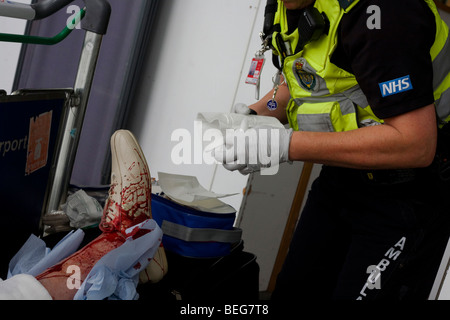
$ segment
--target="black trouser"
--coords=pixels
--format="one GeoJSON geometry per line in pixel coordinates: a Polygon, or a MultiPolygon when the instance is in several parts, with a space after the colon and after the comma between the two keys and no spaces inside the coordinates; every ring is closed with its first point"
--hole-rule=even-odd
{"type": "Polygon", "coordinates": [[[449,238],[450,222],[449,190],[442,186],[425,171],[420,171],[407,182],[402,182],[403,174],[399,174],[400,180],[396,182],[395,175],[376,175],[379,179],[370,180],[366,174],[356,170],[324,167],[318,179],[314,182],[303,211],[287,257],[272,297],[274,301],[299,304],[303,300],[352,299],[366,300],[383,299],[397,300],[406,299],[427,299],[431,289],[449,238]]]}

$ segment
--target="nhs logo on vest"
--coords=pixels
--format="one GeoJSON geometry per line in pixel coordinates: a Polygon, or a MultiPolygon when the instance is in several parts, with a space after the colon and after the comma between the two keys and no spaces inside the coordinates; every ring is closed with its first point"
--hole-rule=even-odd
{"type": "Polygon", "coordinates": [[[379,85],[382,95],[382,97],[386,97],[413,89],[410,78],[409,74],[408,76],[403,77],[388,81],[387,82],[379,83],[379,85]]]}

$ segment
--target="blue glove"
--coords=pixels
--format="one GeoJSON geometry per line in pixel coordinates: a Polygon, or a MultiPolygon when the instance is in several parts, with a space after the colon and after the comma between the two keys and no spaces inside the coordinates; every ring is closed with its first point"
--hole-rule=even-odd
{"type": "Polygon", "coordinates": [[[162,231],[154,220],[148,219],[141,223],[127,229],[127,240],[119,247],[111,251],[105,255],[96,263],[75,295],[74,300],[136,300],[139,296],[136,290],[139,280],[139,273],[146,268],[149,262],[159,248],[162,236],[162,231]],[[146,230],[151,232],[141,232],[146,230]]]}
{"type": "Polygon", "coordinates": [[[224,144],[214,150],[214,157],[219,163],[223,163],[224,167],[228,170],[233,171],[237,170],[244,175],[255,172],[260,171],[262,175],[272,175],[278,173],[279,164],[289,161],[289,147],[293,132],[293,129],[275,128],[268,126],[261,126],[248,129],[244,121],[240,129],[232,130],[228,130],[224,144]]]}

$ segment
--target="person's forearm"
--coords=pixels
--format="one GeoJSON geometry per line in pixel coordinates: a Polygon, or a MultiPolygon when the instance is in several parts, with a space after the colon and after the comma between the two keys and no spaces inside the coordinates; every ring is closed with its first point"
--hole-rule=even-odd
{"type": "Polygon", "coordinates": [[[388,169],[426,167],[433,161],[436,145],[436,133],[431,126],[434,125],[433,113],[429,106],[412,112],[408,117],[416,117],[424,121],[418,122],[423,126],[408,124],[408,119],[396,120],[383,125],[367,127],[345,132],[294,132],[290,145],[289,158],[294,161],[298,160],[329,165],[361,169],[388,169]],[[423,128],[430,123],[430,131],[423,128]]]}
{"type": "Polygon", "coordinates": [[[279,87],[275,100],[276,100],[278,104],[278,108],[272,111],[267,108],[267,102],[273,98],[273,90],[266,94],[264,97],[254,104],[249,106],[249,108],[255,111],[258,115],[265,116],[272,116],[277,118],[281,123],[285,124],[288,122],[286,112],[286,108],[290,99],[290,94],[287,86],[288,85],[284,84],[279,87]]]}
{"type": "MultiPolygon", "coordinates": [[[[383,125],[361,128],[356,130],[344,132],[308,132],[300,131],[294,132],[290,145],[289,159],[293,161],[305,161],[329,165],[361,169],[383,169],[424,167],[429,165],[434,159],[437,137],[435,108],[434,104],[385,120],[383,125]]],[[[290,94],[287,85],[283,84],[279,88],[276,98],[279,105],[276,110],[270,111],[267,107],[267,101],[272,100],[273,91],[270,92],[259,101],[249,107],[259,115],[277,117],[283,124],[287,123],[286,107],[290,100],[290,94]]]]}

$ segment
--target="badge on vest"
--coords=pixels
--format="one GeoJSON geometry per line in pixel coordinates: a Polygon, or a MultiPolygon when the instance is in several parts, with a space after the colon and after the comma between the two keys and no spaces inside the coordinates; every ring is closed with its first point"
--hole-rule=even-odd
{"type": "Polygon", "coordinates": [[[389,96],[397,94],[403,92],[408,91],[413,89],[409,75],[403,77],[388,81],[387,82],[379,83],[379,85],[381,92],[383,98],[389,96]]]}
{"type": "Polygon", "coordinates": [[[295,66],[296,72],[298,76],[300,84],[305,90],[314,91],[315,88],[317,84],[316,76],[315,75],[304,70],[304,64],[302,60],[298,60],[300,61],[296,61],[295,66]]]}

